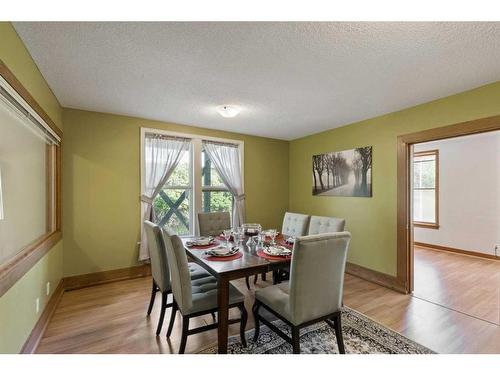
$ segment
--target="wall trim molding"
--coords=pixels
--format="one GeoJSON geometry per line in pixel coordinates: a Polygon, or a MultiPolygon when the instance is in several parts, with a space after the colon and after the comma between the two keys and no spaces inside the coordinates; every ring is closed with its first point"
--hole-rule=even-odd
{"type": "Polygon", "coordinates": [[[63,295],[64,291],[64,282],[62,278],[57,287],[50,298],[41,315],[23,346],[19,354],[33,354],[36,350],[43,335],[63,295]]]}
{"type": "Polygon", "coordinates": [[[66,277],[64,279],[64,290],[68,291],[111,282],[126,280],[143,277],[151,275],[151,269],[149,264],[135,266],[126,268],[105,271],[66,277]]]}
{"type": "Polygon", "coordinates": [[[360,278],[368,281],[394,290],[402,293],[406,293],[405,285],[400,283],[397,277],[367,268],[362,266],[347,262],[345,272],[349,274],[360,278]]]}
{"type": "Polygon", "coordinates": [[[467,250],[438,245],[431,244],[419,242],[414,241],[414,246],[426,248],[433,250],[443,251],[455,253],[465,255],[477,257],[484,258],[492,260],[500,260],[500,257],[496,256],[492,254],[488,254],[467,250]]]}

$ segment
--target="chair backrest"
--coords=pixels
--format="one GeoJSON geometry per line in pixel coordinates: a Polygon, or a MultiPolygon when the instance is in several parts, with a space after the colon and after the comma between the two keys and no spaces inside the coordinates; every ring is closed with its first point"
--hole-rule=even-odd
{"type": "Polygon", "coordinates": [[[167,291],[171,290],[169,267],[165,243],[160,226],[149,221],[144,221],[144,225],[150,256],[151,269],[153,278],[156,284],[161,291],[167,291]]]}
{"type": "Polygon", "coordinates": [[[223,230],[231,228],[230,213],[228,212],[209,212],[211,213],[200,212],[198,215],[198,220],[200,235],[203,236],[216,236],[220,234],[223,230]]]}
{"type": "Polygon", "coordinates": [[[286,212],[284,218],[282,228],[282,234],[290,236],[302,236],[307,234],[307,228],[309,220],[309,216],[307,215],[295,213],[286,212]]]}
{"type": "Polygon", "coordinates": [[[172,292],[175,300],[183,313],[192,307],[192,291],[191,278],[189,269],[187,256],[182,242],[178,235],[177,235],[168,228],[163,228],[163,234],[167,250],[167,255],[169,263],[171,276],[172,292]]]}
{"type": "Polygon", "coordinates": [[[311,216],[309,223],[308,235],[328,233],[340,232],[344,231],[345,225],[345,219],[341,218],[330,217],[316,216],[311,216]]]}
{"type": "Polygon", "coordinates": [[[344,275],[347,253],[351,236],[349,232],[322,234],[300,237],[295,240],[291,264],[289,289],[290,297],[289,304],[294,323],[298,324],[328,315],[337,311],[341,308],[342,302],[344,275]]]}

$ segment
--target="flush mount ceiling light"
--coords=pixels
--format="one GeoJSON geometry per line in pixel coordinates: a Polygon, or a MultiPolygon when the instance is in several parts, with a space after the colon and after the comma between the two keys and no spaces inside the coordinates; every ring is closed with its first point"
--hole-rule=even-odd
{"type": "Polygon", "coordinates": [[[226,118],[231,118],[236,116],[240,113],[241,109],[240,107],[232,105],[221,105],[217,107],[216,108],[217,112],[222,116],[226,118]]]}

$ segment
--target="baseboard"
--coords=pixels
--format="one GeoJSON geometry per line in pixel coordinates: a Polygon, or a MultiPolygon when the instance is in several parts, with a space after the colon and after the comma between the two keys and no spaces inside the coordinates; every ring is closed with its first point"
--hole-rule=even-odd
{"type": "Polygon", "coordinates": [[[132,267],[120,269],[106,271],[68,277],[64,278],[64,290],[67,291],[112,282],[137,278],[151,275],[151,269],[149,263],[144,265],[134,266],[132,267]]]}
{"type": "Polygon", "coordinates": [[[414,242],[415,247],[416,246],[423,247],[431,249],[445,251],[459,254],[472,256],[496,260],[500,260],[500,257],[498,257],[492,254],[488,254],[477,252],[449,247],[444,246],[425,243],[419,242],[414,242]]]}
{"type": "Polygon", "coordinates": [[[379,272],[362,266],[347,262],[345,272],[349,274],[388,288],[395,290],[402,293],[406,293],[406,287],[400,283],[396,276],[394,276],[379,272]]]}
{"type": "Polygon", "coordinates": [[[48,302],[45,308],[25,343],[24,344],[20,352],[22,354],[33,354],[36,350],[41,339],[59,303],[64,292],[64,282],[65,281],[61,280],[58,285],[48,302]]]}

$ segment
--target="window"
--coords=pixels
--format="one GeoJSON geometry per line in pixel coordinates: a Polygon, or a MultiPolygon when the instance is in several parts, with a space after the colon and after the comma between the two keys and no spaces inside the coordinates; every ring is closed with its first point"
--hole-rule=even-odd
{"type": "Polygon", "coordinates": [[[157,197],[154,200],[153,205],[155,212],[156,221],[161,226],[167,226],[180,235],[186,235],[191,233],[191,210],[193,178],[192,173],[192,152],[191,147],[187,150],[184,150],[178,164],[157,197]]]}
{"type": "MultiPolygon", "coordinates": [[[[204,149],[203,141],[212,141],[230,144],[239,150],[240,160],[243,160],[243,142],[238,141],[170,132],[153,129],[142,128],[142,144],[144,148],[144,138],[152,134],[174,137],[189,138],[189,147],[183,152],[179,162],[158,195],[154,198],[153,203],[155,221],[162,226],[167,226],[180,235],[194,235],[197,231],[196,212],[207,212],[228,211],[232,214],[234,198],[223,181],[204,149]]],[[[142,172],[142,193],[144,193],[144,151],[142,151],[143,157],[142,172]]]]}
{"type": "Polygon", "coordinates": [[[22,276],[61,238],[60,225],[60,145],[62,134],[7,68],[0,61],[0,242],[0,296],[7,290],[22,276]]]}
{"type": "Polygon", "coordinates": [[[438,211],[439,193],[438,168],[439,170],[439,150],[430,150],[432,151],[417,152],[414,154],[413,165],[413,218],[415,226],[439,229],[438,211]]]}
{"type": "Polygon", "coordinates": [[[224,211],[232,213],[233,205],[233,196],[223,182],[219,174],[213,165],[206,152],[203,149],[202,154],[202,208],[203,212],[219,212],[224,211]]]}

